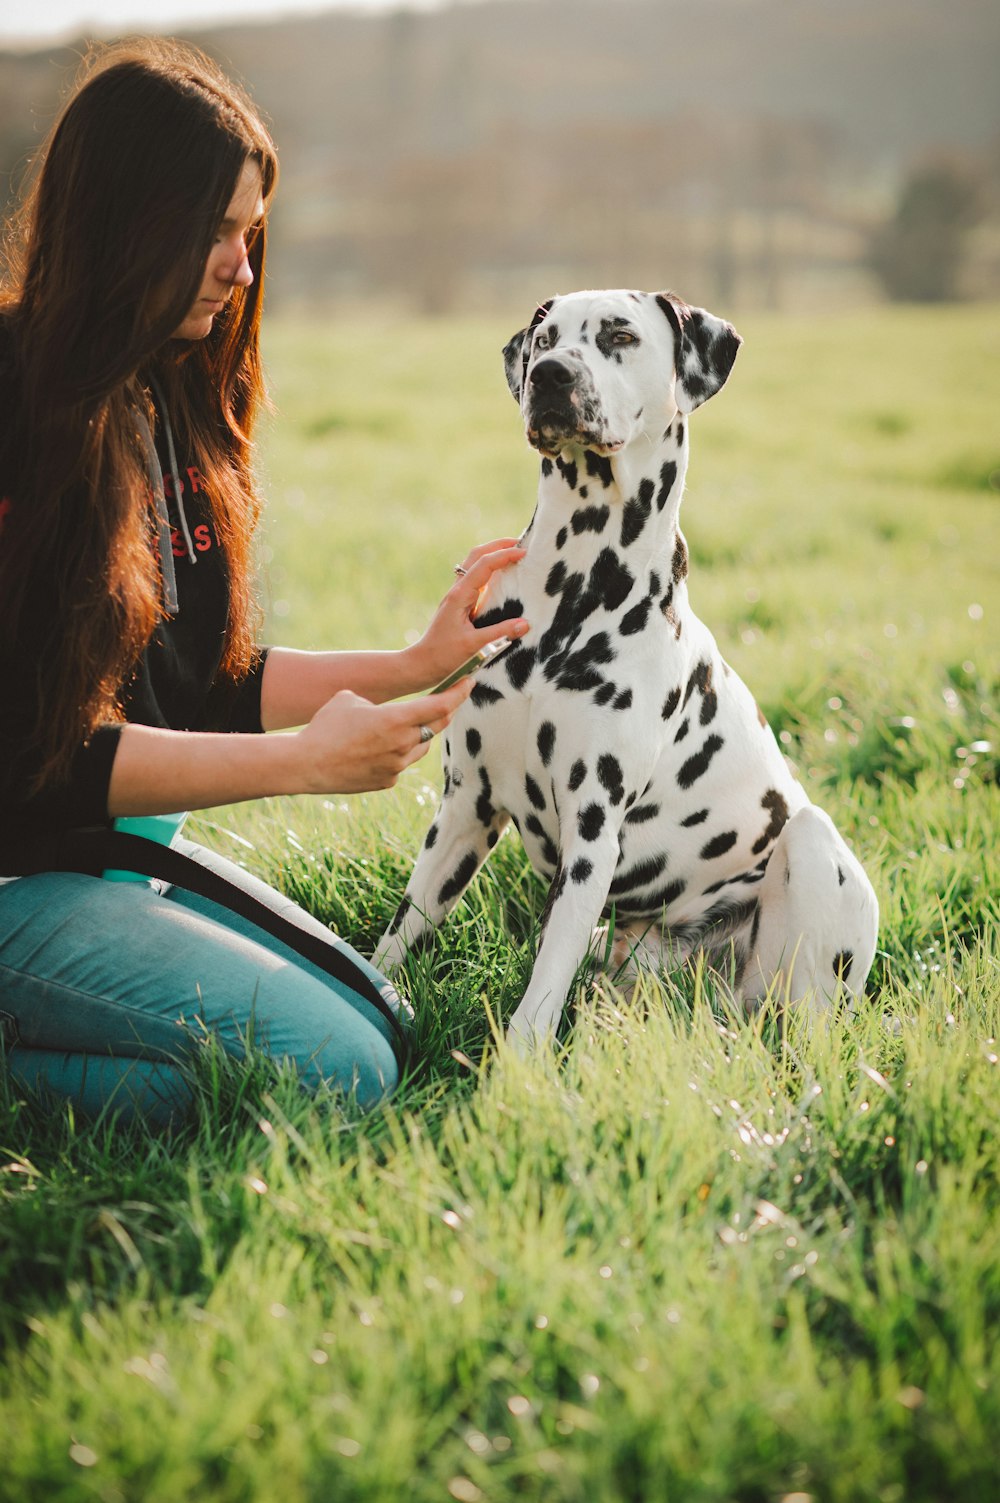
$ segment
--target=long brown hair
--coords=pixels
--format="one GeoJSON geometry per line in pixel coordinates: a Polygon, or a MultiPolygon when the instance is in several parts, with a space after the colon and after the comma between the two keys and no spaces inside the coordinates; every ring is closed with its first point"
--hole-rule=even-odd
{"type": "Polygon", "coordinates": [[[104,48],[90,57],[40,156],[40,168],[9,233],[0,314],[12,337],[14,407],[5,413],[4,480],[11,502],[0,551],[0,641],[15,645],[37,626],[39,602],[28,600],[28,582],[47,581],[48,662],[40,679],[35,744],[38,787],[66,772],[75,749],[102,722],[122,719],[121,693],[162,613],[146,468],[135,413],[150,406],[147,377],[154,373],[165,390],[175,426],[198,460],[229,575],[231,606],[221,669],[236,679],[250,667],[257,616],[251,581],[251,541],[259,510],[249,460],[254,417],[264,395],[258,342],[267,226],[262,222],[248,251],[254,283],[236,290],[207,338],[189,343],[170,340],[198,296],[209,252],[248,157],[260,166],[265,205],[277,180],[277,160],[271,138],[249,99],[199,50],[175,41],[144,39],[104,48]]]}

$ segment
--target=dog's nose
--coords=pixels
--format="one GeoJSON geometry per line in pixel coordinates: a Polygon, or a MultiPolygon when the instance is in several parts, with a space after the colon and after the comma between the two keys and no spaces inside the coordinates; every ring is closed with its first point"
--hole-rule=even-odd
{"type": "Polygon", "coordinates": [[[529,377],[529,383],[541,392],[564,389],[574,385],[575,375],[571,368],[558,359],[548,358],[538,362],[532,367],[529,377]]]}

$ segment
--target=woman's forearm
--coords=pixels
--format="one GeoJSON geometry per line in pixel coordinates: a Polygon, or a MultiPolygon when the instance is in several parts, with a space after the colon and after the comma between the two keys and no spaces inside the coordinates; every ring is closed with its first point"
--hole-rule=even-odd
{"type": "Polygon", "coordinates": [[[469,678],[440,693],[396,703],[376,704],[348,689],[326,697],[302,729],[283,735],[172,731],[135,724],[126,725],[119,736],[109,783],[108,813],[113,818],[211,807],[275,795],[352,793],[392,787],[401,772],[426,753],[431,738],[442,731],[473,687],[469,678]]]}
{"type": "Polygon", "coordinates": [[[284,648],[270,648],[265,665],[261,690],[261,718],[265,730],[287,729],[308,723],[319,708],[341,690],[349,690],[378,705],[428,687],[409,651],[310,652],[284,648]]]}
{"type": "Polygon", "coordinates": [[[174,731],[130,723],[122,730],[112,769],[108,798],[108,813],[112,818],[206,808],[258,798],[301,791],[302,773],[296,770],[296,737],[174,731]]]}

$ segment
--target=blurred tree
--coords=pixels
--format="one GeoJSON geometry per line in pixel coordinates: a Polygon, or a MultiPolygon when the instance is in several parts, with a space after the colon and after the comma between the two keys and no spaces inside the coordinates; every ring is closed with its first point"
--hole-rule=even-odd
{"type": "Polygon", "coordinates": [[[956,298],[966,232],[982,214],[978,186],[968,171],[954,161],[943,160],[916,168],[905,181],[894,217],[872,235],[867,261],[891,299],[898,301],[941,302],[956,298]]]}

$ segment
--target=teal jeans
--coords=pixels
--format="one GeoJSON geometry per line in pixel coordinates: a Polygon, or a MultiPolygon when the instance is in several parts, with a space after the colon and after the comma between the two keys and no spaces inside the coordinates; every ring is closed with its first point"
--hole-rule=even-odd
{"type": "MultiPolygon", "coordinates": [[[[0,884],[0,1014],[7,1070],[17,1086],[71,1100],[89,1116],[109,1107],[159,1126],[182,1117],[192,1098],[184,1058],[209,1031],[229,1054],[242,1055],[247,1033],[277,1061],[292,1061],[307,1086],[324,1080],[355,1094],[360,1105],[371,1106],[396,1084],[398,1073],[389,1024],[363,998],[241,916],[179,888],[138,882],[120,884],[76,873],[52,872],[0,884]]],[[[294,903],[228,860],[181,839],[177,847],[252,894],[299,926],[348,951],[404,1023],[407,1018],[394,988],[370,964],[294,903]]]]}

